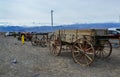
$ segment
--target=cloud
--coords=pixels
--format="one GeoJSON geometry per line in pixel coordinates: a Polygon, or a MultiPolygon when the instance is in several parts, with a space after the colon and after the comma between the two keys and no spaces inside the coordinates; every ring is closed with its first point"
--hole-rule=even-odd
{"type": "Polygon", "coordinates": [[[120,4],[119,6],[120,1],[118,0],[84,0],[48,0],[50,1],[46,0],[1,0],[0,3],[0,19],[3,20],[12,20],[18,22],[16,21],[30,22],[34,22],[46,23],[50,23],[50,10],[53,9],[54,11],[54,23],[65,23],[88,22],[95,22],[116,21],[117,16],[120,14],[120,4]]]}

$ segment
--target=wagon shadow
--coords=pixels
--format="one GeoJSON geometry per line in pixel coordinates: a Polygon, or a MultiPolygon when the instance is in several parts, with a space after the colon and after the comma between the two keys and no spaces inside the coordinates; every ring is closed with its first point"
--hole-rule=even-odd
{"type": "Polygon", "coordinates": [[[96,59],[92,65],[92,67],[100,68],[108,66],[106,67],[116,67],[116,68],[120,66],[120,58],[118,57],[114,57],[116,56],[105,59],[96,59]]]}
{"type": "Polygon", "coordinates": [[[72,55],[70,51],[61,51],[60,57],[67,58],[67,59],[71,59],[72,57],[72,55]]]}
{"type": "Polygon", "coordinates": [[[106,67],[110,68],[108,67],[115,68],[119,68],[120,64],[120,58],[117,56],[110,56],[109,58],[105,59],[95,58],[95,61],[89,66],[87,66],[83,67],[77,64],[78,65],[74,64],[76,65],[72,64],[75,62],[72,62],[73,61],[71,52],[67,50],[62,50],[60,55],[58,55],[62,58],[69,60],[72,60],[70,61],[73,63],[71,63],[73,67],[79,66],[77,67],[82,68],[89,68],[87,69],[93,68],[97,68],[102,69],[106,67]]]}

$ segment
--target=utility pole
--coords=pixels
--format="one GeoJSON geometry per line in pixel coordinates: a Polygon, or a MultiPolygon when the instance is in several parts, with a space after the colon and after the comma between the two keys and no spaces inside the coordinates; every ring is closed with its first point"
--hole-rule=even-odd
{"type": "Polygon", "coordinates": [[[55,11],[51,10],[51,24],[53,30],[53,12],[55,11]]]}

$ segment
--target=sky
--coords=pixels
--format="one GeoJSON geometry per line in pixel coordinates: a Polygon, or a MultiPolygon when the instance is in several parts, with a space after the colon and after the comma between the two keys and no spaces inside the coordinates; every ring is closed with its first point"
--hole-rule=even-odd
{"type": "Polygon", "coordinates": [[[3,24],[7,22],[7,23],[16,24],[25,24],[30,25],[32,22],[32,24],[47,25],[51,25],[51,10],[53,10],[53,19],[54,25],[70,24],[79,23],[96,23],[113,22],[119,22],[120,20],[120,0],[0,0],[0,23],[3,24]]]}

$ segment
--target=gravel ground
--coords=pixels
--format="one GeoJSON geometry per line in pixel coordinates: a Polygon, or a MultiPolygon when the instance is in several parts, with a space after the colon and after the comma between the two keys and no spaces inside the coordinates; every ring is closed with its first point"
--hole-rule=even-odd
{"type": "Polygon", "coordinates": [[[120,77],[120,48],[113,48],[113,52],[111,56],[107,59],[106,60],[96,59],[94,63],[90,66],[88,66],[84,67],[79,65],[75,63],[74,62],[72,58],[71,53],[66,51],[61,54],[60,56],[56,57],[52,56],[49,52],[49,51],[48,47],[43,48],[38,46],[32,46],[30,42],[25,42],[25,43],[23,46],[20,41],[13,37],[6,37],[0,36],[0,77],[120,77]]]}

